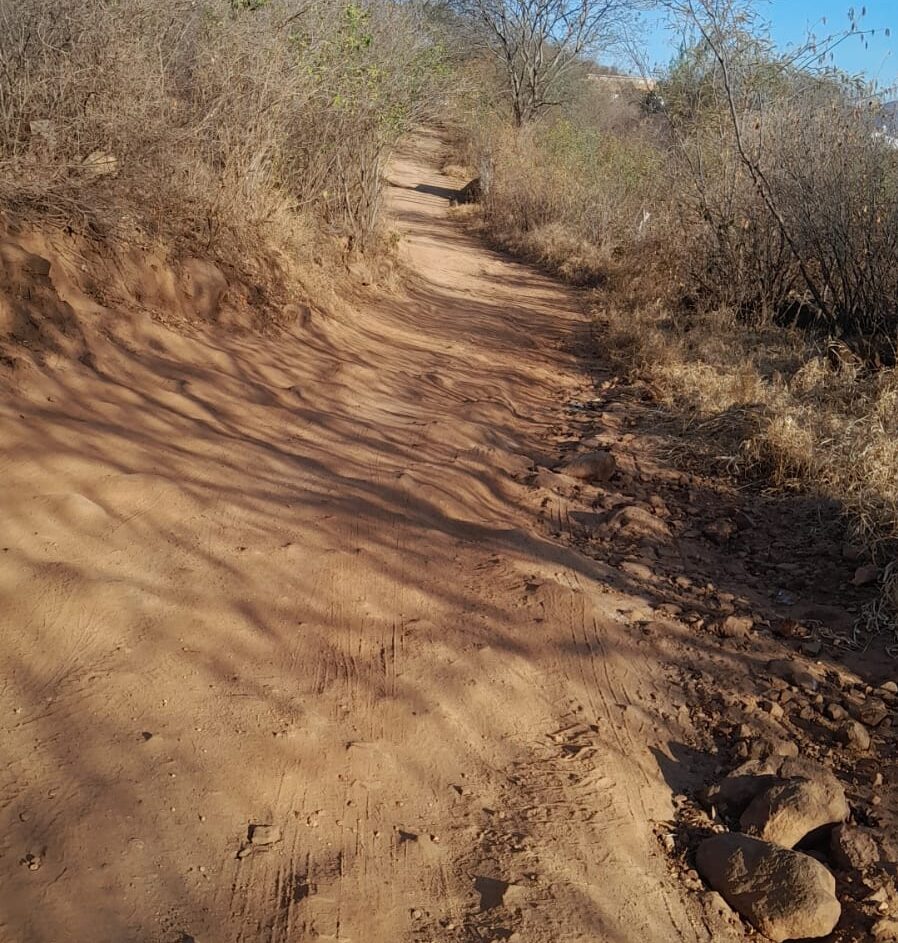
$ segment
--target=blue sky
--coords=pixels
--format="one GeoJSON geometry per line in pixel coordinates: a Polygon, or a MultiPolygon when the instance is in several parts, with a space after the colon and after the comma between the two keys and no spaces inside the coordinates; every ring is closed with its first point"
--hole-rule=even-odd
{"type": "MultiPolygon", "coordinates": [[[[834,64],[851,73],[862,73],[882,86],[892,86],[898,82],[898,7],[893,0],[870,0],[854,3],[856,10],[866,7],[867,12],[861,22],[865,29],[876,29],[876,35],[863,38],[851,37],[834,52],[834,64]],[[893,36],[885,37],[885,30],[891,28],[893,36]]],[[[851,0],[770,0],[756,5],[760,13],[771,24],[771,34],[776,42],[783,46],[800,44],[809,30],[821,37],[849,27],[848,11],[852,5],[851,0]]],[[[675,53],[674,40],[665,28],[660,16],[646,15],[644,19],[643,44],[650,66],[665,66],[675,53]]]]}

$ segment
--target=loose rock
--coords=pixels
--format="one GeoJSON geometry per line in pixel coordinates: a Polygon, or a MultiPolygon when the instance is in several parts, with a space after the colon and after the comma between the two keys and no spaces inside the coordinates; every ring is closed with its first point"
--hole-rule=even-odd
{"type": "Polygon", "coordinates": [[[617,533],[634,540],[639,540],[644,538],[659,539],[666,539],[670,537],[670,530],[664,522],[650,512],[635,505],[630,505],[614,510],[609,514],[605,523],[606,528],[612,533],[617,533]]]}
{"type": "Polygon", "coordinates": [[[843,824],[833,830],[830,848],[832,861],[841,869],[847,871],[853,870],[862,871],[878,863],[880,857],[879,848],[874,833],[870,830],[862,827],[843,824]]]}
{"type": "Polygon", "coordinates": [[[274,844],[280,841],[282,837],[280,827],[267,825],[251,825],[249,832],[249,840],[252,845],[257,846],[265,846],[274,844]]]}
{"type": "Polygon", "coordinates": [[[772,674],[808,691],[816,691],[819,683],[816,677],[799,663],[784,659],[777,659],[768,663],[768,669],[772,674]]]}
{"type": "Polygon", "coordinates": [[[821,777],[817,779],[795,779],[776,783],[755,798],[740,818],[740,824],[744,831],[761,839],[791,848],[817,829],[842,823],[848,818],[850,811],[842,786],[834,777],[821,777]]]}
{"type": "Polygon", "coordinates": [[[610,452],[603,450],[595,450],[576,457],[558,469],[561,473],[574,478],[586,481],[602,483],[609,481],[615,473],[617,466],[614,456],[610,452]]]}
{"type": "Polygon", "coordinates": [[[713,888],[760,932],[777,943],[794,939],[813,939],[825,936],[833,930],[841,915],[841,907],[835,895],[835,879],[823,865],[808,856],[745,835],[731,834],[718,835],[706,840],[698,847],[697,860],[699,872],[713,888]]]}
{"type": "Polygon", "coordinates": [[[856,709],[856,719],[860,721],[868,727],[877,727],[888,715],[889,711],[887,705],[881,700],[877,698],[868,698],[856,709]]]}
{"type": "Polygon", "coordinates": [[[866,565],[857,568],[852,581],[854,586],[865,586],[874,583],[878,580],[880,572],[876,565],[866,565]]]}
{"type": "Polygon", "coordinates": [[[748,616],[741,616],[729,615],[717,624],[717,634],[725,638],[741,639],[749,636],[754,628],[754,622],[752,618],[748,616]]]}
{"type": "Polygon", "coordinates": [[[871,737],[864,725],[855,721],[851,721],[844,725],[840,731],[840,737],[844,743],[860,751],[867,751],[871,745],[871,737]]]}

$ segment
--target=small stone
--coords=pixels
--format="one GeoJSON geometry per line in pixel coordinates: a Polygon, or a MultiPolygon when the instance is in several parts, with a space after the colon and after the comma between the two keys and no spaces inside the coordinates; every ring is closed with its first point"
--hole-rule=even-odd
{"type": "Polygon", "coordinates": [[[742,639],[748,637],[751,633],[754,627],[754,620],[748,616],[741,616],[729,615],[717,624],[717,632],[721,637],[735,639],[742,639]]]}
{"type": "Polygon", "coordinates": [[[898,684],[894,681],[887,681],[881,685],[881,690],[887,693],[892,694],[898,694],[898,684]]]}
{"type": "Polygon", "coordinates": [[[847,711],[839,704],[835,702],[831,702],[826,705],[825,712],[830,719],[834,721],[840,721],[845,720],[848,716],[847,711]]]}
{"type": "Polygon", "coordinates": [[[576,457],[558,469],[561,473],[576,479],[601,483],[608,482],[615,473],[617,466],[614,457],[610,452],[603,450],[595,450],[576,457]]]}
{"type": "Polygon", "coordinates": [[[777,783],[755,798],[742,815],[739,821],[743,831],[761,839],[791,849],[809,835],[821,828],[844,822],[851,813],[841,784],[833,776],[824,776],[817,779],[795,779],[777,783]]]}
{"type": "Polygon", "coordinates": [[[853,870],[862,871],[878,863],[880,856],[878,845],[873,831],[859,826],[843,824],[834,829],[831,838],[830,849],[833,862],[841,869],[847,871],[853,870]]]}
{"type": "Polygon", "coordinates": [[[850,721],[843,726],[840,731],[840,737],[844,743],[861,751],[867,751],[871,745],[871,737],[864,725],[855,721],[850,721]]]}
{"type": "Polygon", "coordinates": [[[856,570],[852,581],[853,585],[858,587],[870,585],[878,581],[880,573],[879,569],[876,565],[870,565],[860,566],[856,570]]]}
{"type": "Polygon", "coordinates": [[[819,683],[816,677],[799,662],[785,659],[776,659],[768,663],[768,670],[773,674],[807,691],[816,692],[819,683]]]}
{"type": "Polygon", "coordinates": [[[737,532],[738,528],[732,520],[726,519],[720,519],[704,527],[703,532],[705,536],[717,543],[722,545],[730,541],[737,532]]]}
{"type": "Polygon", "coordinates": [[[251,825],[249,832],[249,841],[254,846],[267,846],[280,842],[282,837],[280,827],[269,825],[251,825]]]}
{"type": "Polygon", "coordinates": [[[712,888],[720,893],[728,904],[748,920],[758,931],[777,943],[794,939],[813,939],[825,936],[832,932],[841,914],[841,907],[835,895],[835,879],[825,867],[811,857],[744,835],[729,833],[708,838],[698,847],[697,860],[699,871],[712,888]]]}
{"type": "Polygon", "coordinates": [[[768,700],[764,700],[758,703],[762,709],[769,714],[772,719],[777,720],[781,720],[784,716],[784,709],[779,703],[768,700]]]}
{"type": "Polygon", "coordinates": [[[869,727],[877,727],[888,715],[889,711],[887,705],[881,700],[877,698],[868,698],[858,707],[855,713],[856,718],[869,727]]]}

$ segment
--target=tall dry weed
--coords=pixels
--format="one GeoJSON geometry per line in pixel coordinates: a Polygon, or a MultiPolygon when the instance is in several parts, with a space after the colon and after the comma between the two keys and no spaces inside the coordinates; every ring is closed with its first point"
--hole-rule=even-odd
{"type": "Polygon", "coordinates": [[[0,205],[8,211],[117,232],[136,230],[235,258],[269,238],[325,229],[362,244],[376,231],[384,162],[399,137],[441,99],[440,51],[406,5],[388,2],[270,0],[264,4],[217,0],[134,0],[128,3],[0,0],[0,205]]]}

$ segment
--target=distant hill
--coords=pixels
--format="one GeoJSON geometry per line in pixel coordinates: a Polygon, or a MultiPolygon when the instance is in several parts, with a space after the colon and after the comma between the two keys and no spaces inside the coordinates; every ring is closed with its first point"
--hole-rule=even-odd
{"type": "Polygon", "coordinates": [[[614,92],[618,92],[635,89],[642,90],[651,90],[655,85],[655,79],[632,75],[612,73],[591,73],[588,78],[593,81],[600,87],[606,88],[614,92]]]}

